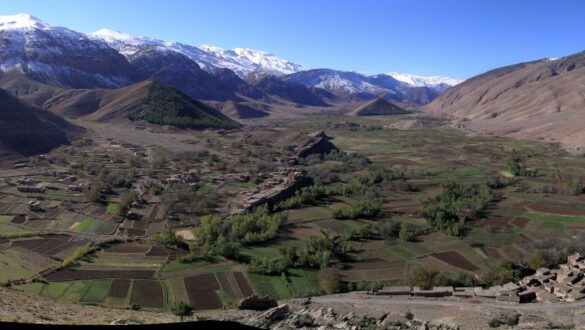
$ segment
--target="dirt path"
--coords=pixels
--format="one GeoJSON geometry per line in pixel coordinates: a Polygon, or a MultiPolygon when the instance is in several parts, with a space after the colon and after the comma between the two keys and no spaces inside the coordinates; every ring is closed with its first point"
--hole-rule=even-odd
{"type": "Polygon", "coordinates": [[[325,304],[329,303],[350,304],[385,305],[398,305],[402,306],[406,305],[417,306],[459,307],[461,308],[470,307],[484,307],[496,309],[500,309],[520,311],[547,311],[575,309],[585,307],[585,300],[571,303],[552,303],[546,304],[542,303],[520,304],[495,303],[474,301],[472,302],[444,300],[417,299],[399,298],[359,297],[349,297],[342,295],[330,295],[318,297],[311,298],[313,302],[325,304]]]}

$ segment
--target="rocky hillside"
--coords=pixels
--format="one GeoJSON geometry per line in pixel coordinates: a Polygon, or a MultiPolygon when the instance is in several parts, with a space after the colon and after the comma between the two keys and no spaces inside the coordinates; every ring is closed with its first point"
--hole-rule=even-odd
{"type": "Polygon", "coordinates": [[[7,157],[13,155],[29,156],[35,154],[47,152],[54,148],[64,144],[68,144],[71,137],[81,133],[81,129],[69,123],[65,120],[49,112],[22,101],[11,95],[7,92],[0,89],[0,156],[7,157]]]}
{"type": "Polygon", "coordinates": [[[585,145],[585,132],[582,128],[585,118],[585,52],[553,60],[548,59],[514,65],[493,70],[470,79],[446,91],[426,107],[426,111],[438,115],[455,118],[463,122],[470,121],[472,127],[497,133],[521,137],[559,141],[564,143],[585,145]]]}

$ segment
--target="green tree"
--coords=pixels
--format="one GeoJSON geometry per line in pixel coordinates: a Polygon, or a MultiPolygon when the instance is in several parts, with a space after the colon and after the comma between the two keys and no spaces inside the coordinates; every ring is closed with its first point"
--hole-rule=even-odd
{"type": "Polygon", "coordinates": [[[171,312],[175,315],[180,317],[180,321],[183,322],[185,317],[189,317],[193,314],[193,310],[192,306],[182,301],[175,301],[170,307],[171,312]]]}

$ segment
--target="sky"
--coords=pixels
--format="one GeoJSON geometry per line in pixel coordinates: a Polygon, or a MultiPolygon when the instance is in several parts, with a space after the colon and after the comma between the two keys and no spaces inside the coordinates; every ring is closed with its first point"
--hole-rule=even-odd
{"type": "Polygon", "coordinates": [[[52,25],[63,26],[82,32],[91,32],[103,28],[195,45],[210,44],[225,48],[244,47],[263,50],[311,68],[329,68],[375,74],[393,71],[424,75],[441,75],[464,79],[494,68],[525,61],[568,55],[585,49],[585,1],[503,0],[206,0],[0,0],[0,15],[28,13],[52,25]]]}

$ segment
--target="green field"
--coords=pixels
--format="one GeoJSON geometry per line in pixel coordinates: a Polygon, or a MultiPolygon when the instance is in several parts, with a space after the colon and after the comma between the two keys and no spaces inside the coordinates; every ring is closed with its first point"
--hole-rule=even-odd
{"type": "Polygon", "coordinates": [[[91,284],[81,299],[82,302],[96,303],[100,303],[104,302],[110,288],[112,281],[109,279],[101,279],[99,280],[92,280],[91,284]]]}

